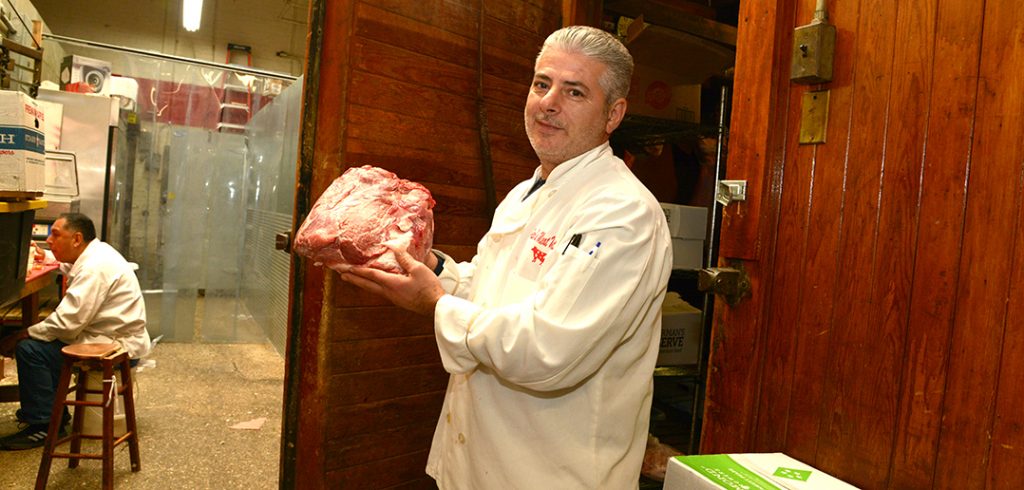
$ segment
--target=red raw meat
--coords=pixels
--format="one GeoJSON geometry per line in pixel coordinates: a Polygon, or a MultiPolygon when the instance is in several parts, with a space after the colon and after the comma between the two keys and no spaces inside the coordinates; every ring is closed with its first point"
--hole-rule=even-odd
{"type": "Polygon", "coordinates": [[[660,442],[654,435],[648,434],[647,444],[641,470],[641,475],[652,480],[663,482],[666,475],[668,462],[670,458],[683,454],[682,452],[672,447],[660,442]]]}
{"type": "Polygon", "coordinates": [[[391,272],[404,272],[385,243],[393,244],[399,250],[405,249],[416,259],[422,262],[431,249],[433,234],[433,218],[432,209],[435,203],[428,189],[420,184],[399,178],[393,173],[373,166],[351,167],[337,178],[318,199],[297,233],[293,246],[295,252],[337,271],[344,271],[354,266],[365,266],[391,272]]]}

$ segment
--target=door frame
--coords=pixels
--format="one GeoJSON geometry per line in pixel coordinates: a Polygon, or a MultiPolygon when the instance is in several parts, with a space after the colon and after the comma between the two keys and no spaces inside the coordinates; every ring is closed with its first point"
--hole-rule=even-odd
{"type": "MultiPolygon", "coordinates": [[[[292,253],[289,286],[290,295],[285,355],[285,367],[279,473],[279,488],[322,488],[322,434],[323,422],[322,405],[317,402],[321,388],[318,350],[320,345],[319,334],[320,313],[324,295],[322,285],[324,275],[321,268],[311,266],[292,253]]],[[[321,128],[323,118],[337,108],[339,101],[324,100],[321,94],[320,68],[323,57],[327,10],[327,0],[310,0],[307,49],[305,60],[300,142],[293,213],[292,229],[289,238],[294,237],[313,204],[314,167],[317,154],[317,131],[336,127],[321,128]]]]}
{"type": "Polygon", "coordinates": [[[719,266],[742,268],[751,279],[751,296],[732,306],[716,296],[710,344],[703,425],[699,453],[724,453],[749,452],[757,424],[761,367],[764,361],[765,329],[767,302],[771,292],[773,262],[781,198],[781,171],[785,156],[785,133],[790,94],[789,67],[796,0],[744,0],[740,5],[735,72],[725,179],[747,181],[747,201],[733,203],[723,208],[719,253],[719,266]]]}

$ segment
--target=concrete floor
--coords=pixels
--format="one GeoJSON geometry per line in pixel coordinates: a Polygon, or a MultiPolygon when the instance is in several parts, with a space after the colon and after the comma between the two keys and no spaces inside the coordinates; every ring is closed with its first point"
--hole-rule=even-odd
{"type": "MultiPolygon", "coordinates": [[[[284,363],[283,358],[268,344],[217,344],[164,342],[157,345],[149,358],[157,361],[155,366],[138,373],[137,421],[140,435],[141,472],[131,473],[126,443],[117,447],[115,459],[115,487],[121,489],[269,489],[278,487],[278,479],[284,363]],[[232,425],[267,418],[259,429],[237,429],[232,425]]],[[[34,484],[42,449],[24,451],[0,451],[0,489],[31,488],[34,484]]],[[[49,488],[100,488],[101,470],[99,461],[82,461],[77,469],[67,469],[67,460],[55,460],[49,477],[49,488]]],[[[18,403],[0,403],[0,436],[18,431],[14,415],[18,403]]]]}

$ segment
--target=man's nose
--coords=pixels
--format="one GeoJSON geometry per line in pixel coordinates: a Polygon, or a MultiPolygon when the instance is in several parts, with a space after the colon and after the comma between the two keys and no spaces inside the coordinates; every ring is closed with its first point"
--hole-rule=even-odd
{"type": "Polygon", "coordinates": [[[557,112],[560,105],[560,98],[557,90],[550,90],[542,96],[540,102],[540,108],[545,112],[557,112]]]}

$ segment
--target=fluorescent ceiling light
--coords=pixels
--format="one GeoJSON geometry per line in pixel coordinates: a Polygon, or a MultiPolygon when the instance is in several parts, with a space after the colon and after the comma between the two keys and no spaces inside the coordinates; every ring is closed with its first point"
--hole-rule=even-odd
{"type": "Polygon", "coordinates": [[[194,32],[199,30],[201,21],[203,0],[183,0],[182,9],[182,19],[183,27],[188,31],[194,32]]]}

